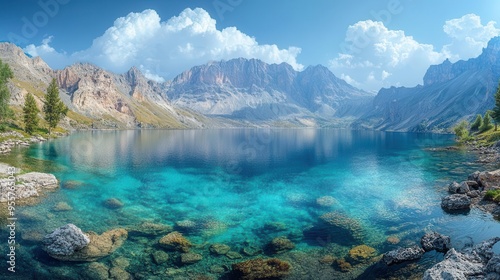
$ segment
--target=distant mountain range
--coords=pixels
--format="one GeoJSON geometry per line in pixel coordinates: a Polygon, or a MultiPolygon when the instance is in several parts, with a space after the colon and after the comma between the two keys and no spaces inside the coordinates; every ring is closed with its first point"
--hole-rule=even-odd
{"type": "Polygon", "coordinates": [[[424,85],[413,88],[395,88],[383,89],[375,96],[354,87],[339,79],[324,66],[312,66],[298,73],[288,64],[267,64],[259,60],[242,58],[226,61],[212,62],[189,69],[170,81],[159,83],[148,79],[135,67],[123,74],[112,73],[90,64],[74,64],[62,70],[53,70],[40,58],[29,58],[19,47],[8,43],[0,43],[0,58],[11,66],[15,77],[9,85],[12,93],[11,103],[15,108],[22,105],[27,92],[33,92],[41,106],[46,87],[52,78],[56,78],[61,89],[61,97],[71,110],[65,121],[65,126],[77,128],[128,128],[149,127],[164,128],[257,127],[348,127],[405,131],[444,131],[462,118],[470,119],[477,113],[482,113],[493,106],[493,98],[500,76],[500,64],[499,59],[500,37],[491,40],[478,58],[452,63],[445,61],[441,65],[431,66],[424,77],[424,85]]]}

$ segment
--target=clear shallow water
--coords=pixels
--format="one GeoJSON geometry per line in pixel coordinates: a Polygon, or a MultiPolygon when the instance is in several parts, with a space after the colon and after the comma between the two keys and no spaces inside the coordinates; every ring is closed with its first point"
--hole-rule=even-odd
{"type": "MultiPolygon", "coordinates": [[[[497,235],[500,231],[500,223],[475,209],[466,215],[446,215],[439,206],[440,198],[446,194],[445,186],[451,180],[464,180],[470,172],[483,168],[474,164],[475,156],[458,151],[429,150],[454,143],[452,136],[339,130],[236,129],[225,130],[104,131],[76,133],[68,137],[33,146],[3,158],[7,162],[20,166],[32,166],[34,170],[54,173],[63,184],[68,181],[80,181],[82,185],[75,189],[62,188],[46,197],[41,204],[19,208],[21,232],[49,232],[71,221],[85,231],[101,232],[118,227],[131,228],[145,221],[174,225],[177,221],[192,220],[197,228],[185,233],[188,238],[198,244],[219,242],[227,244],[237,251],[250,243],[256,247],[263,247],[274,237],[287,236],[297,244],[296,250],[278,257],[291,261],[294,269],[307,272],[299,275],[292,273],[289,279],[308,279],[303,276],[319,278],[368,278],[404,275],[405,266],[387,269],[378,267],[368,268],[369,274],[359,274],[371,264],[356,266],[352,273],[341,273],[330,266],[318,268],[318,259],[326,253],[342,259],[353,246],[364,244],[374,247],[380,254],[397,246],[386,241],[388,237],[398,237],[402,246],[416,243],[426,230],[435,230],[451,236],[453,245],[459,248],[497,235]],[[345,234],[338,235],[309,229],[318,225],[320,215],[335,211],[360,224],[361,240],[345,234]],[[104,207],[103,202],[111,197],[123,201],[124,206],[117,210],[104,207]],[[56,213],[52,208],[60,201],[67,202],[74,210],[56,213]],[[328,207],[317,205],[316,198],[332,196],[336,203],[328,207]],[[269,223],[279,223],[283,229],[270,229],[269,223]],[[293,254],[306,252],[299,258],[293,254]]],[[[121,255],[130,259],[131,265],[127,270],[133,274],[139,272],[151,275],[177,267],[174,261],[161,267],[151,263],[149,250],[159,239],[131,236],[124,246],[111,256],[100,261],[108,264],[115,257],[121,255]]],[[[33,269],[42,277],[72,274],[75,269],[85,269],[85,264],[62,264],[51,260],[32,242],[24,242],[22,267],[33,269]]],[[[215,278],[222,276],[210,273],[210,266],[242,261],[210,257],[206,248],[196,251],[206,257],[200,263],[182,268],[176,277],[189,279],[193,273],[205,274],[215,278]]],[[[411,273],[420,272],[443,256],[439,254],[428,254],[411,273]]]]}

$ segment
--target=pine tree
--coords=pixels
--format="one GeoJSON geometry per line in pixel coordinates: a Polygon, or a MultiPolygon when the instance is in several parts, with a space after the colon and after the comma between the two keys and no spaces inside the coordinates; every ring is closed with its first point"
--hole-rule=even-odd
{"type": "Polygon", "coordinates": [[[13,74],[8,64],[4,63],[0,59],[0,122],[4,123],[4,121],[13,114],[9,107],[10,93],[9,88],[8,90],[7,83],[8,79],[13,78],[13,74]]]}
{"type": "Polygon", "coordinates": [[[47,90],[46,98],[43,109],[45,115],[45,119],[48,123],[49,127],[49,134],[51,133],[51,129],[55,128],[59,122],[67,113],[68,109],[60,99],[59,96],[59,90],[57,84],[56,79],[52,79],[52,80],[47,90]]]}
{"type": "Polygon", "coordinates": [[[483,119],[481,115],[482,114],[477,114],[476,118],[474,122],[471,126],[471,130],[474,131],[478,131],[481,126],[483,123],[483,119]]]}
{"type": "Polygon", "coordinates": [[[28,134],[32,134],[38,126],[39,119],[38,116],[39,110],[36,104],[36,102],[32,94],[28,92],[23,109],[24,116],[25,130],[28,134]]]}
{"type": "Polygon", "coordinates": [[[458,140],[460,141],[464,140],[468,138],[469,134],[468,128],[469,124],[467,121],[463,120],[457,125],[453,128],[453,130],[455,133],[458,140]]]}
{"type": "Polygon", "coordinates": [[[495,123],[495,131],[497,131],[497,126],[500,121],[500,82],[495,95],[495,106],[492,111],[491,116],[493,119],[495,123]]]}
{"type": "Polygon", "coordinates": [[[481,133],[486,131],[492,128],[493,127],[492,123],[491,125],[492,119],[490,115],[490,112],[487,112],[484,117],[483,119],[483,123],[479,128],[479,130],[481,133]]]}

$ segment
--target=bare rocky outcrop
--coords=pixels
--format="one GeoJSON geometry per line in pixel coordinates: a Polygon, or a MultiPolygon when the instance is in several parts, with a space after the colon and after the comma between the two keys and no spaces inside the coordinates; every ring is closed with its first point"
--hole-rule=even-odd
{"type": "Polygon", "coordinates": [[[7,179],[9,178],[0,179],[0,202],[7,202],[9,199],[9,194],[14,196],[16,200],[26,199],[31,197],[35,197],[39,196],[45,192],[53,190],[59,187],[59,183],[55,176],[47,173],[33,172],[28,173],[17,176],[15,181],[7,179]]]}
{"type": "Polygon", "coordinates": [[[471,203],[472,203],[469,197],[465,194],[453,194],[442,198],[441,207],[445,210],[450,211],[463,210],[470,209],[471,203]]]}
{"type": "Polygon", "coordinates": [[[75,251],[80,250],[87,246],[91,242],[88,236],[82,232],[82,230],[73,224],[68,224],[59,228],[58,228],[51,233],[45,236],[43,242],[45,251],[52,256],[69,256],[75,253],[75,251]]]}
{"type": "Polygon", "coordinates": [[[400,247],[394,250],[385,253],[382,259],[385,264],[390,265],[396,264],[409,261],[416,260],[421,258],[425,252],[424,250],[417,245],[414,245],[416,246],[406,248],[400,247]]]}
{"type": "Polygon", "coordinates": [[[446,253],[444,260],[426,271],[423,278],[425,280],[458,279],[486,279],[500,279],[500,257],[493,255],[492,248],[496,243],[500,241],[500,237],[496,237],[485,241],[471,248],[466,249],[462,252],[459,252],[454,249],[452,249],[446,253]]]}
{"type": "Polygon", "coordinates": [[[94,261],[98,259],[109,255],[122,245],[129,235],[125,229],[115,229],[107,231],[99,235],[94,232],[83,233],[79,228],[71,224],[69,224],[57,229],[53,232],[45,237],[43,241],[44,249],[51,257],[63,261],[94,261]]]}
{"type": "Polygon", "coordinates": [[[426,252],[429,251],[435,250],[439,252],[445,252],[451,249],[451,240],[449,236],[447,236],[440,234],[436,232],[429,232],[431,233],[426,233],[421,239],[421,243],[422,247],[426,252]]]}

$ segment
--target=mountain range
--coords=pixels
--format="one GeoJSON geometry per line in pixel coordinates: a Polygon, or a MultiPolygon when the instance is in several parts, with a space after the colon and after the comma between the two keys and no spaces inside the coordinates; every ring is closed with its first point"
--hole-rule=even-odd
{"type": "Polygon", "coordinates": [[[63,124],[69,128],[201,128],[224,127],[347,127],[402,131],[445,131],[461,119],[471,119],[478,113],[483,113],[494,106],[493,98],[500,76],[500,37],[492,39],[479,57],[454,63],[447,60],[439,65],[431,66],[423,78],[424,84],[413,88],[395,87],[380,90],[377,95],[355,88],[337,77],[324,66],[311,66],[300,72],[296,71],[288,64],[268,64],[256,59],[236,59],[212,62],[191,68],[169,81],[161,83],[147,79],[135,66],[123,74],[112,73],[91,64],[78,63],[61,70],[53,70],[39,57],[32,58],[26,55],[21,48],[9,43],[0,43],[0,59],[10,65],[15,75],[9,84],[11,92],[11,104],[15,111],[20,109],[28,92],[33,92],[41,108],[47,86],[52,78],[56,78],[60,88],[60,96],[71,110],[63,124]]]}

